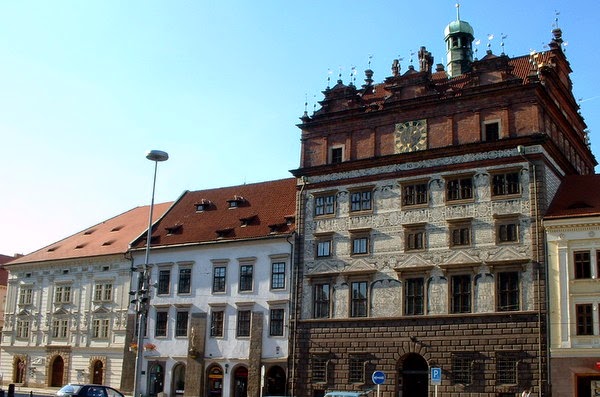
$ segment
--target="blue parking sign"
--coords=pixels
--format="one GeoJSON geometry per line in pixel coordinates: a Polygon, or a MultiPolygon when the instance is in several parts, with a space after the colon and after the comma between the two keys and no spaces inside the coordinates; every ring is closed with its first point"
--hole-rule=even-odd
{"type": "Polygon", "coordinates": [[[442,372],[441,368],[432,367],[431,370],[431,384],[434,385],[440,385],[441,383],[442,376],[442,372]]]}

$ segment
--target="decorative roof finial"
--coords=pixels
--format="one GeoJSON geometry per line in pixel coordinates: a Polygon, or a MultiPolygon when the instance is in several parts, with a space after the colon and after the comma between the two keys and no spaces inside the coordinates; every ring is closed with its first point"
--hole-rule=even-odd
{"type": "Polygon", "coordinates": [[[327,89],[331,88],[330,87],[331,75],[332,73],[331,69],[328,68],[327,86],[327,89]]]}
{"type": "Polygon", "coordinates": [[[372,54],[369,54],[368,59],[368,69],[371,69],[371,63],[373,56],[372,54]]]}
{"type": "Polygon", "coordinates": [[[458,1],[455,5],[456,9],[457,21],[460,21],[460,4],[458,1]]]}
{"type": "Polygon", "coordinates": [[[553,26],[553,28],[559,28],[559,22],[558,24],[560,12],[556,10],[555,11],[555,18],[553,26]]]}
{"type": "Polygon", "coordinates": [[[501,34],[501,41],[502,55],[505,55],[505,45],[504,40],[509,36],[502,33],[501,34]]]}

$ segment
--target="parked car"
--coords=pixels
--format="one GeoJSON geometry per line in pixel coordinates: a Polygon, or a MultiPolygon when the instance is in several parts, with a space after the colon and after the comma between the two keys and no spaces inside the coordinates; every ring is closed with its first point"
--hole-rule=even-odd
{"type": "Polygon", "coordinates": [[[90,384],[68,384],[64,386],[59,390],[55,393],[57,397],[124,397],[124,394],[117,390],[111,387],[102,385],[90,384]]]}

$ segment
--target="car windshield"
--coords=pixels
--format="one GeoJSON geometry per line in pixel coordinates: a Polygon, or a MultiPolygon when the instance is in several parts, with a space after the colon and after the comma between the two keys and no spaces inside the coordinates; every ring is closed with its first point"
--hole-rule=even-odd
{"type": "Polygon", "coordinates": [[[59,391],[59,393],[62,393],[75,394],[81,389],[82,385],[75,385],[70,384],[63,386],[59,391]]]}

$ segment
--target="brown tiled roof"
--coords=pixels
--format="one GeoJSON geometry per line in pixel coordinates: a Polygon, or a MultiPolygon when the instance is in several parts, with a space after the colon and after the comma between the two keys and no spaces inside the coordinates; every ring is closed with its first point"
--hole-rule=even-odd
{"type": "Polygon", "coordinates": [[[8,277],[8,273],[6,269],[4,269],[3,265],[15,259],[15,257],[0,254],[0,285],[6,286],[7,284],[8,277]]]}
{"type": "MultiPolygon", "coordinates": [[[[159,222],[153,227],[152,246],[167,246],[208,242],[248,239],[285,235],[294,231],[296,179],[290,178],[281,180],[189,192],[184,193],[159,222]],[[199,203],[205,208],[197,211],[199,203]],[[236,208],[229,208],[232,202],[236,208]]],[[[146,238],[142,236],[132,245],[137,248],[145,247],[146,238]]]]}
{"type": "MultiPolygon", "coordinates": [[[[71,236],[15,260],[6,265],[8,267],[14,265],[35,262],[58,260],[118,254],[127,252],[130,243],[147,230],[149,211],[149,206],[142,206],[130,210],[84,230],[71,236]]],[[[153,214],[153,222],[160,218],[173,202],[164,203],[155,204],[153,214]]]]}
{"type": "Polygon", "coordinates": [[[567,176],[561,184],[559,189],[552,202],[544,218],[545,219],[550,219],[571,218],[587,216],[596,216],[600,215],[600,175],[595,174],[593,175],[575,175],[567,176]]]}

